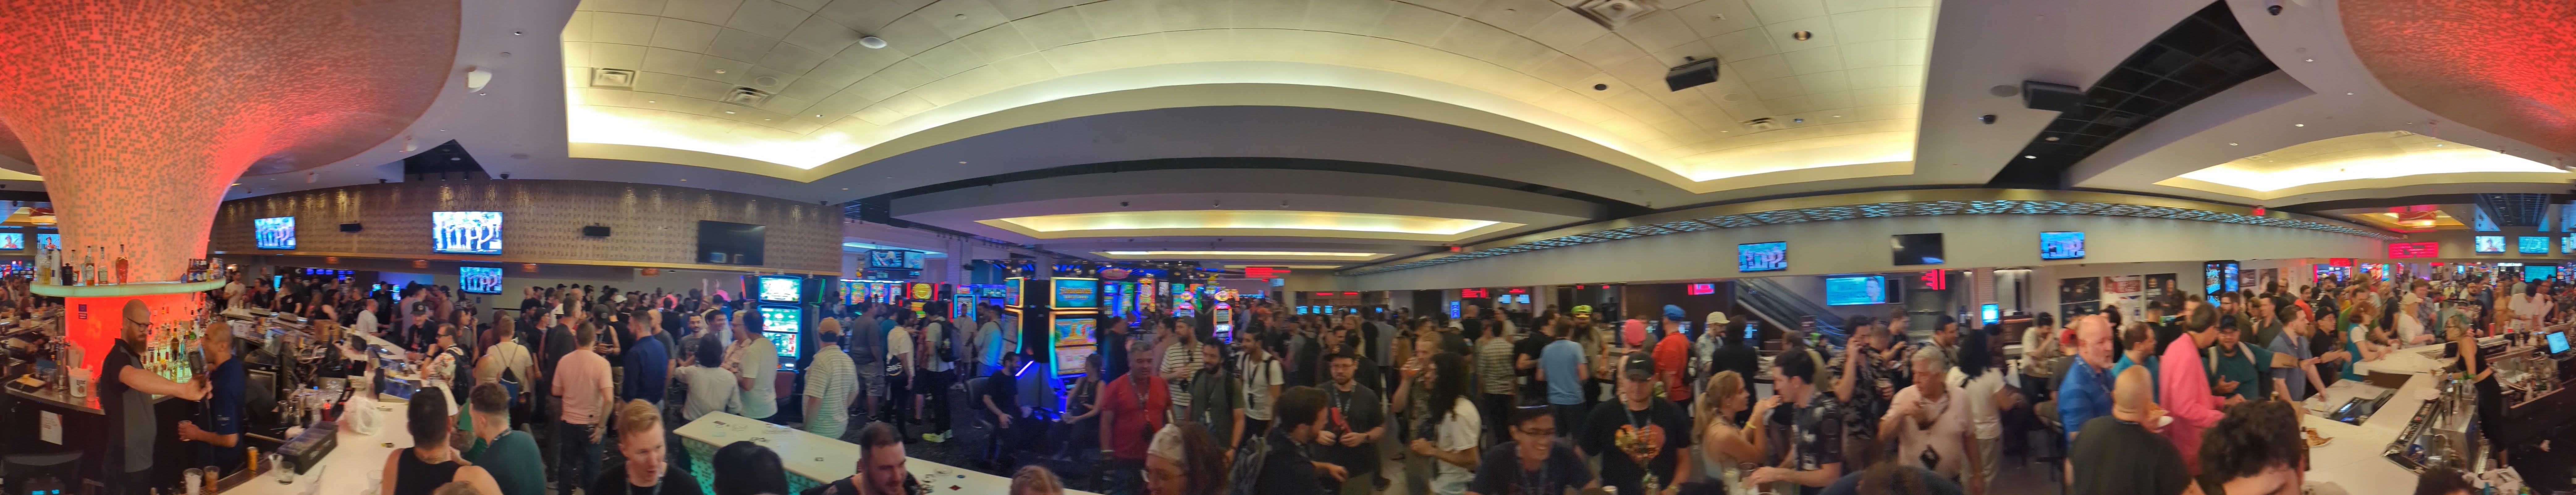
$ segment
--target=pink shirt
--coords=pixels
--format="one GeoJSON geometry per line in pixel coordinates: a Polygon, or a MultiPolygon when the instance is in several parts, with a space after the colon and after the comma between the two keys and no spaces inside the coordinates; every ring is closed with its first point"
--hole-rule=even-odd
{"type": "Polygon", "coordinates": [[[612,387],[610,365],[605,358],[584,347],[564,356],[557,365],[553,382],[553,393],[561,398],[562,408],[561,420],[569,423],[580,424],[596,424],[605,398],[601,395],[612,387]]]}
{"type": "Polygon", "coordinates": [[[2203,430],[2215,424],[2223,415],[2218,409],[2220,402],[2211,392],[2197,343],[2187,334],[2169,344],[2160,360],[2159,385],[2161,404],[2175,421],[2161,430],[2182,456],[2186,466],[2194,475],[2198,474],[2197,453],[2203,430]]]}

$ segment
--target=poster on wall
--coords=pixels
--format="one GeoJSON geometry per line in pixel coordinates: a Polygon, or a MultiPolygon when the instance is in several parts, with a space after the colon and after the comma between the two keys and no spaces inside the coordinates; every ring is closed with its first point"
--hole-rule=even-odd
{"type": "Polygon", "coordinates": [[[2178,296],[2181,291],[2177,279],[2177,274],[2167,273],[2163,274],[2150,274],[2142,276],[2143,296],[2149,300],[2154,300],[2172,302],[2179,301],[2178,296]]]}
{"type": "Polygon", "coordinates": [[[2067,318],[2093,313],[2101,308],[2102,290],[2100,277],[2062,278],[2058,289],[2060,317],[2067,318]]]}
{"type": "Polygon", "coordinates": [[[2142,298],[2144,293],[2142,277],[2138,275],[2104,277],[2102,284],[2102,296],[2103,308],[2107,311],[2119,311],[2126,321],[2134,321],[2141,316],[2144,305],[2142,298]]]}
{"type": "Polygon", "coordinates": [[[2263,268],[2258,271],[2259,273],[2257,280],[2260,283],[2249,288],[2261,293],[2267,293],[2273,291],[2276,284],[2282,282],[2279,268],[2263,268]]]}

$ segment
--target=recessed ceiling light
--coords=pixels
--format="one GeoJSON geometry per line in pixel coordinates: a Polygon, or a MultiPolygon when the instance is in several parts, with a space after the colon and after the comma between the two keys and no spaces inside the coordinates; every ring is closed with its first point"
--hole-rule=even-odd
{"type": "Polygon", "coordinates": [[[2036,159],[2036,155],[2024,155],[2023,158],[2028,159],[2036,159]]]}
{"type": "Polygon", "coordinates": [[[718,74],[723,74],[727,73],[727,69],[715,69],[714,72],[718,74]]]}
{"type": "Polygon", "coordinates": [[[1810,31],[1800,30],[1792,33],[1791,36],[1793,39],[1803,41],[1811,39],[1813,35],[1810,31]]]}
{"type": "Polygon", "coordinates": [[[678,179],[681,181],[688,181],[688,179],[678,179]]]}
{"type": "Polygon", "coordinates": [[[657,103],[657,100],[647,100],[647,103],[657,103]]]}
{"type": "Polygon", "coordinates": [[[2304,62],[2313,62],[2316,60],[2312,58],[2308,58],[2310,59],[2304,59],[2304,62]]]}
{"type": "Polygon", "coordinates": [[[956,163],[962,164],[966,164],[969,162],[965,161],[960,161],[956,163]]]}
{"type": "Polygon", "coordinates": [[[2356,93],[2351,92],[2347,92],[2346,95],[2353,95],[2356,93]]]}
{"type": "Polygon", "coordinates": [[[2238,143],[2228,143],[2228,145],[2233,146],[2237,146],[2240,144],[2238,143]]]}
{"type": "Polygon", "coordinates": [[[815,117],[819,117],[817,118],[823,117],[823,114],[816,114],[815,117]]]}
{"type": "Polygon", "coordinates": [[[1844,116],[1840,115],[1833,115],[1830,117],[1837,118],[1841,118],[1844,116]]]}
{"type": "Polygon", "coordinates": [[[2050,136],[2044,138],[2044,140],[2052,142],[2060,140],[2060,137],[2050,136]]]}
{"type": "Polygon", "coordinates": [[[2300,124],[2294,124],[2294,127],[2304,127],[2304,124],[2302,123],[2298,123],[2300,124]]]}
{"type": "Polygon", "coordinates": [[[723,113],[728,114],[737,114],[735,113],[737,112],[728,110],[723,112],[723,113]]]}

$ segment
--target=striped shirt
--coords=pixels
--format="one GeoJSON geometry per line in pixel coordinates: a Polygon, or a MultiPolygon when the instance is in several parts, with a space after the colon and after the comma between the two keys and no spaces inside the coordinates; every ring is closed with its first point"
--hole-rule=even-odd
{"type": "Polygon", "coordinates": [[[839,438],[847,427],[847,412],[857,385],[857,369],[852,358],[837,346],[826,344],[817,351],[805,374],[807,380],[804,395],[819,400],[816,417],[806,418],[806,431],[828,438],[839,438]]]}
{"type": "MultiPolygon", "coordinates": [[[[1194,377],[1203,366],[1202,359],[1205,349],[1203,345],[1192,343],[1176,343],[1165,350],[1159,371],[1164,374],[1177,373],[1185,377],[1194,377]]],[[[1181,380],[1170,380],[1167,384],[1172,411],[1186,411],[1192,401],[1187,385],[1190,380],[1185,378],[1181,380]]]]}
{"type": "Polygon", "coordinates": [[[1516,356],[1513,351],[1512,342],[1507,339],[1492,338],[1478,345],[1475,364],[1477,375],[1482,381],[1481,389],[1484,393],[1509,395],[1516,391],[1516,356]]]}

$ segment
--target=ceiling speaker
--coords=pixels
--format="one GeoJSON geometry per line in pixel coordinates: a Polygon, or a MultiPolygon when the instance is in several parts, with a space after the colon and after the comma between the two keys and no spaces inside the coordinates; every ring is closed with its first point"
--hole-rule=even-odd
{"type": "Polygon", "coordinates": [[[1670,91],[1678,91],[1688,88],[1715,82],[1719,79],[1720,69],[1718,58],[1711,58],[1692,60],[1680,66],[1670,68],[1665,78],[1670,91]]]}
{"type": "Polygon", "coordinates": [[[339,231],[344,232],[360,232],[362,229],[362,224],[353,222],[354,223],[345,223],[339,224],[339,231]]]}
{"type": "Polygon", "coordinates": [[[609,237],[611,234],[611,228],[607,226],[586,226],[582,228],[582,235],[589,237],[609,237]]]}
{"type": "Polygon", "coordinates": [[[2021,93],[2026,108],[2064,112],[2072,112],[2080,109],[2085,100],[2084,92],[2075,86],[2026,80],[2022,82],[2021,93]]]}

